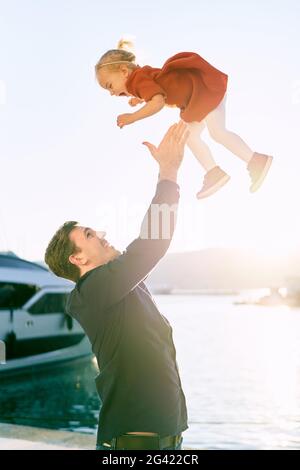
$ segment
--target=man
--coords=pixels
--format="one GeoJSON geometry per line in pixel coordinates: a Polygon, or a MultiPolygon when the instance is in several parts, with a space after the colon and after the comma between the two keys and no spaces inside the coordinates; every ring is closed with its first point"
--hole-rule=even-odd
{"type": "Polygon", "coordinates": [[[184,147],[189,134],[183,121],[170,127],[158,148],[148,142],[144,142],[159,165],[159,179],[154,197],[143,221],[140,234],[121,255],[105,238],[105,232],[96,232],[90,228],[80,226],[74,221],[66,222],[54,235],[46,250],[45,261],[55,274],[77,282],[67,301],[67,313],[76,319],[82,326],[89,338],[98,363],[100,373],[96,378],[96,385],[102,405],[100,410],[96,449],[181,449],[182,439],[181,432],[188,428],[186,404],[181,385],[171,327],[167,320],[159,311],[152,297],[143,281],[167,251],[172,238],[176,222],[176,213],[179,197],[179,187],[177,183],[177,172],[183,159],[184,147]]]}

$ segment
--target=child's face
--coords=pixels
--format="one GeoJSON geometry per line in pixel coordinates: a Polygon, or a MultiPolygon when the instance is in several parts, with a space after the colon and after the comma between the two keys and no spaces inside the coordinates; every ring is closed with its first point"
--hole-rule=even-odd
{"type": "Polygon", "coordinates": [[[121,66],[119,70],[115,71],[108,70],[104,67],[98,71],[97,76],[98,82],[102,88],[107,89],[111,95],[120,96],[130,96],[126,88],[126,82],[128,77],[130,73],[129,69],[125,66],[121,66]]]}

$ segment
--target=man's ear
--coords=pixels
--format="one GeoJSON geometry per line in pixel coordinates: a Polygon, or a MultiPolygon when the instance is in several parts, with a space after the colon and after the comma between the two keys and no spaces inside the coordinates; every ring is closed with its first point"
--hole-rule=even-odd
{"type": "Polygon", "coordinates": [[[80,254],[74,255],[76,254],[73,254],[69,256],[69,262],[74,265],[79,267],[84,264],[84,257],[79,255],[80,254]]]}

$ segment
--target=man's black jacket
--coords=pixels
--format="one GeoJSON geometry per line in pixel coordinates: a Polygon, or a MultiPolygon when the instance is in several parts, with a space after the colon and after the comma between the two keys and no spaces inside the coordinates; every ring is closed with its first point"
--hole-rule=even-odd
{"type": "Polygon", "coordinates": [[[107,441],[126,432],[157,432],[162,437],[179,433],[188,428],[186,404],[181,385],[172,334],[172,329],[168,321],[159,311],[152,297],[143,281],[167,251],[172,238],[176,222],[176,213],[179,197],[179,186],[172,181],[164,180],[157,183],[156,193],[143,220],[139,237],[135,239],[117,259],[89,271],[80,278],[68,299],[67,312],[79,322],[88,336],[98,363],[100,373],[96,378],[96,386],[102,404],[99,417],[98,442],[107,441]]]}

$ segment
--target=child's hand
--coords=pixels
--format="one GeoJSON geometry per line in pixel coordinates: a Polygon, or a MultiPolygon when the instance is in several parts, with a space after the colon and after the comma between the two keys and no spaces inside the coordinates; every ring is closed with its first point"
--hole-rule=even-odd
{"type": "Polygon", "coordinates": [[[143,103],[144,100],[140,99],[136,97],[134,97],[130,99],[128,103],[129,103],[130,106],[135,106],[139,104],[143,103]]]}
{"type": "Polygon", "coordinates": [[[117,125],[121,128],[134,122],[135,122],[135,120],[132,114],[128,113],[120,115],[117,118],[117,125]]]}

